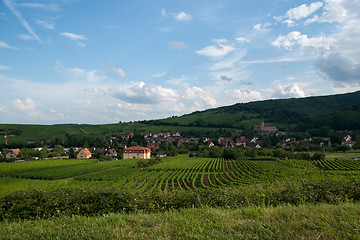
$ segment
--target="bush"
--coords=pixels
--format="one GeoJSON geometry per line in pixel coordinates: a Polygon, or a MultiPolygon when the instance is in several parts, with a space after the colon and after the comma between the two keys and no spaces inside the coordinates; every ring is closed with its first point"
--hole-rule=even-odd
{"type": "Polygon", "coordinates": [[[114,158],[110,156],[103,155],[99,157],[98,160],[99,162],[106,161],[113,161],[114,159],[114,158]]]}
{"type": "Polygon", "coordinates": [[[318,152],[320,153],[315,153],[311,158],[311,160],[325,160],[325,155],[326,154],[322,153],[318,152]]]}
{"type": "Polygon", "coordinates": [[[296,205],[306,203],[316,204],[317,203],[337,203],[347,201],[360,201],[360,182],[325,182],[313,182],[301,183],[298,185],[288,185],[274,189],[265,189],[261,191],[245,191],[239,188],[198,189],[190,191],[177,191],[167,194],[160,193],[154,194],[139,194],[135,192],[121,191],[116,189],[94,190],[86,190],[61,188],[53,191],[42,191],[36,190],[14,193],[0,199],[0,220],[41,219],[56,217],[61,216],[70,217],[74,215],[95,216],[111,213],[134,213],[139,211],[146,212],[156,212],[173,209],[179,209],[203,206],[235,208],[241,206],[276,206],[282,204],[289,204],[296,205]]]}
{"type": "Polygon", "coordinates": [[[162,162],[160,158],[159,157],[155,157],[155,158],[148,159],[147,161],[145,160],[139,160],[137,163],[137,165],[141,168],[145,168],[153,165],[158,164],[162,162]]]}

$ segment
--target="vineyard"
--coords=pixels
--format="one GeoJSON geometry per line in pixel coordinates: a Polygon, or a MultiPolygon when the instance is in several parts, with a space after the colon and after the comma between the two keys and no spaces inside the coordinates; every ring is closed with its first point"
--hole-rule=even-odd
{"type": "Polygon", "coordinates": [[[113,187],[139,193],[148,193],[157,192],[166,193],[181,190],[206,189],[246,185],[259,183],[290,182],[296,182],[300,180],[313,180],[317,181],[326,180],[353,179],[359,178],[360,162],[350,159],[336,160],[323,160],[310,162],[303,160],[251,160],[243,159],[233,160],[202,158],[190,158],[185,155],[163,159],[161,163],[144,168],[139,167],[136,160],[132,159],[104,162],[98,162],[94,160],[49,160],[14,163],[1,163],[0,174],[0,183],[3,187],[0,196],[19,189],[23,190],[28,186],[32,188],[59,185],[66,185],[95,188],[113,187]]]}

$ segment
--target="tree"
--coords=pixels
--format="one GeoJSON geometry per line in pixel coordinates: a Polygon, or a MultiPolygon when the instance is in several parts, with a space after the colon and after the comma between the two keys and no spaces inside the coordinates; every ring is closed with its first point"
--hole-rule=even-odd
{"type": "Polygon", "coordinates": [[[69,151],[69,158],[71,159],[75,159],[76,157],[76,155],[75,150],[72,146],[69,151]]]}
{"type": "Polygon", "coordinates": [[[38,157],[41,159],[44,159],[48,157],[49,153],[48,149],[46,147],[42,148],[38,153],[38,157]]]}
{"type": "Polygon", "coordinates": [[[273,152],[273,156],[279,158],[283,158],[287,157],[287,152],[281,148],[276,148],[273,152]]]}
{"type": "Polygon", "coordinates": [[[356,141],[356,144],[353,145],[353,149],[360,149],[360,139],[359,137],[356,141]]]}
{"type": "Polygon", "coordinates": [[[55,145],[53,152],[53,155],[56,157],[60,156],[64,156],[65,154],[64,147],[61,145],[55,145]]]}
{"type": "Polygon", "coordinates": [[[36,157],[36,153],[35,150],[34,150],[30,148],[22,148],[19,155],[20,155],[20,157],[24,159],[29,160],[34,157],[36,157]]]}
{"type": "Polygon", "coordinates": [[[339,145],[335,147],[336,152],[337,151],[341,151],[345,153],[345,152],[350,150],[351,149],[350,146],[346,145],[339,145]]]}
{"type": "Polygon", "coordinates": [[[239,156],[234,148],[229,147],[225,147],[227,148],[224,148],[223,154],[223,158],[226,159],[237,159],[239,156]]]}

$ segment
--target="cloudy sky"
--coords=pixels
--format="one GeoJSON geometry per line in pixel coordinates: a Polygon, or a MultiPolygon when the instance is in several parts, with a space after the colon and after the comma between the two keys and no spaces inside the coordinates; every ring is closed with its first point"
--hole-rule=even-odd
{"type": "Polygon", "coordinates": [[[327,95],[360,90],[360,0],[324,0],[320,1],[282,0],[269,1],[265,0],[242,1],[234,0],[138,0],[128,1],[108,0],[104,1],[88,0],[0,0],[0,123],[30,123],[43,124],[66,123],[110,123],[167,117],[242,102],[270,99],[327,95]]]}

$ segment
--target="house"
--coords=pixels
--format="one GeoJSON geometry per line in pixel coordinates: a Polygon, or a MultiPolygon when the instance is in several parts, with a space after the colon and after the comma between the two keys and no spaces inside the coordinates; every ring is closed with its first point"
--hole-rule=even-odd
{"type": "Polygon", "coordinates": [[[159,148],[159,143],[149,141],[147,144],[147,146],[148,148],[157,149],[159,148]]]}
{"type": "Polygon", "coordinates": [[[11,149],[6,155],[6,159],[10,159],[15,158],[19,155],[20,151],[20,149],[11,149]]]}
{"type": "Polygon", "coordinates": [[[350,135],[346,135],[348,136],[345,136],[343,142],[342,140],[342,145],[346,145],[352,148],[354,144],[355,146],[356,142],[357,141],[352,141],[352,139],[350,135]]]}
{"type": "Polygon", "coordinates": [[[348,142],[352,141],[352,137],[349,135],[348,135],[344,137],[344,142],[348,142]]]}
{"type": "Polygon", "coordinates": [[[346,145],[350,147],[350,148],[354,147],[352,146],[356,144],[356,141],[344,141],[343,140],[342,145],[346,145]]]}
{"type": "Polygon", "coordinates": [[[215,145],[212,141],[208,141],[206,145],[210,148],[215,146],[215,145]]]}
{"type": "Polygon", "coordinates": [[[172,136],[175,137],[180,137],[181,136],[180,132],[172,132],[172,136]]]}
{"type": "Polygon", "coordinates": [[[92,155],[90,151],[86,148],[84,148],[80,150],[77,155],[77,159],[87,159],[91,158],[91,154],[92,155]]]}
{"type": "Polygon", "coordinates": [[[123,151],[123,158],[126,159],[150,159],[151,155],[151,149],[146,147],[136,146],[132,146],[134,147],[125,148],[123,151]]]}
{"type": "Polygon", "coordinates": [[[125,133],[123,132],[121,132],[117,135],[120,137],[124,139],[125,137],[125,133]]]}
{"type": "Polygon", "coordinates": [[[265,135],[270,134],[277,132],[277,129],[275,125],[271,124],[265,124],[264,120],[262,117],[261,125],[259,126],[255,126],[255,131],[259,132],[261,135],[265,135]]]}
{"type": "Polygon", "coordinates": [[[113,157],[117,157],[117,151],[114,149],[108,149],[105,154],[107,156],[113,157]]]}
{"type": "Polygon", "coordinates": [[[158,157],[162,157],[160,158],[165,157],[167,156],[165,152],[163,151],[159,151],[156,155],[158,157]]]}
{"type": "Polygon", "coordinates": [[[244,146],[245,148],[246,144],[246,141],[245,136],[241,136],[240,138],[236,138],[236,146],[244,146]]]}

